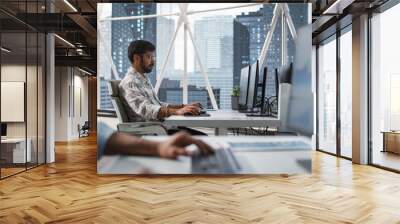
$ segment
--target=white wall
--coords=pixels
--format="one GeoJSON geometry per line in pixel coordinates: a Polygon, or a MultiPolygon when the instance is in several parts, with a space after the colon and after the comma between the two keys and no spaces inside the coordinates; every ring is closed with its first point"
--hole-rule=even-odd
{"type": "MultiPolygon", "coordinates": [[[[44,126],[45,128],[44,102],[45,98],[44,82],[44,74],[41,66],[34,66],[22,64],[3,64],[1,67],[1,82],[24,82],[26,86],[26,99],[21,103],[25,104],[19,109],[8,107],[2,107],[1,109],[3,113],[16,113],[12,110],[21,110],[20,113],[26,114],[26,121],[24,117],[23,122],[7,122],[7,137],[12,138],[24,138],[25,134],[29,140],[31,149],[32,161],[36,162],[36,158],[38,158],[40,163],[45,163],[44,159],[45,141],[44,137],[45,133],[44,126]]],[[[20,90],[19,94],[24,94],[24,90],[20,90]]],[[[2,95],[2,98],[7,97],[7,95],[2,95]]],[[[4,94],[3,89],[2,88],[2,93],[4,94]]]]}
{"type": "Polygon", "coordinates": [[[82,75],[83,74],[79,72],[77,76],[77,70],[75,70],[74,81],[74,86],[75,91],[74,94],[75,94],[73,98],[75,99],[75,106],[73,109],[76,111],[73,114],[74,119],[72,121],[72,131],[71,133],[74,138],[78,137],[79,133],[77,128],[78,124],[83,125],[85,121],[88,121],[88,78],[80,75],[82,75]],[[77,90],[81,90],[79,94],[77,90]],[[78,102],[80,99],[80,103],[78,102]],[[78,110],[81,109],[81,111],[78,110]],[[80,93],[80,98],[79,96],[80,93]],[[81,108],[78,107],[80,106],[81,108]]]}
{"type": "Polygon", "coordinates": [[[79,70],[71,67],[56,67],[55,100],[55,114],[56,126],[55,141],[67,141],[79,138],[78,125],[83,125],[88,119],[88,78],[84,76],[79,70]]]}
{"type": "MultiPolygon", "coordinates": [[[[14,64],[6,64],[1,66],[1,81],[8,82],[6,81],[14,82],[14,81],[26,83],[26,70],[29,75],[36,73],[36,67],[14,64]]],[[[36,92],[36,88],[27,88],[27,106],[35,107],[33,109],[31,108],[27,109],[27,119],[29,123],[28,126],[28,137],[30,137],[30,130],[36,130],[36,125],[37,117],[36,113],[31,112],[36,110],[37,105],[36,92]],[[31,103],[34,102],[34,104],[31,103]]],[[[7,122],[7,137],[25,137],[25,130],[26,122],[7,122]]],[[[36,86],[36,80],[28,80],[30,85],[36,86]]],[[[1,110],[7,110],[10,108],[1,108],[1,110]]],[[[21,109],[24,110],[24,108],[21,109]]]]}

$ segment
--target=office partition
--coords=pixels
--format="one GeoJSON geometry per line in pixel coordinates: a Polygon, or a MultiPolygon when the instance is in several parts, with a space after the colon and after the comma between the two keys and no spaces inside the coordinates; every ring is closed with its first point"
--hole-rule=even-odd
{"type": "Polygon", "coordinates": [[[371,27],[370,36],[371,34],[371,50],[370,97],[369,101],[370,107],[370,153],[370,163],[377,166],[393,170],[400,171],[400,155],[397,151],[390,148],[400,148],[400,142],[398,141],[400,134],[400,105],[399,101],[400,87],[400,66],[398,56],[400,49],[400,35],[397,28],[400,17],[400,4],[395,5],[392,7],[382,6],[384,9],[379,13],[373,14],[370,19],[371,27]]]}
{"type": "Polygon", "coordinates": [[[2,138],[0,146],[0,177],[1,179],[18,173],[45,163],[45,116],[45,94],[46,90],[45,75],[45,63],[46,58],[45,47],[46,42],[44,33],[34,28],[23,22],[27,17],[27,13],[35,13],[44,12],[45,1],[19,1],[17,6],[15,2],[9,1],[0,3],[2,7],[17,7],[19,13],[17,17],[10,14],[3,10],[0,13],[1,18],[11,22],[9,23],[4,22],[0,23],[0,44],[1,48],[0,65],[0,83],[1,95],[0,99],[1,103],[0,109],[2,118],[0,118],[2,125],[7,128],[2,134],[2,138]]]}
{"type": "Polygon", "coordinates": [[[336,123],[336,92],[337,73],[336,60],[336,34],[320,44],[318,48],[318,81],[317,85],[319,90],[318,95],[318,100],[317,104],[318,108],[318,149],[331,153],[336,154],[337,143],[336,134],[337,130],[336,123]]]}
{"type": "Polygon", "coordinates": [[[340,100],[339,106],[340,116],[340,154],[345,157],[350,158],[352,157],[352,26],[350,25],[345,29],[341,31],[339,55],[340,59],[340,78],[339,82],[340,88],[339,94],[340,100]]]}

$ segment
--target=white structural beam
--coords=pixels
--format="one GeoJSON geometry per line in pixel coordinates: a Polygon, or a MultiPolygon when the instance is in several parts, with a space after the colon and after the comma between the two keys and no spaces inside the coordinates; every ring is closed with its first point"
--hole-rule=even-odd
{"type": "Polygon", "coordinates": [[[201,57],[200,56],[199,51],[196,44],[195,43],[191,29],[189,25],[188,24],[187,29],[188,33],[193,45],[195,52],[195,56],[200,67],[200,69],[203,75],[208,93],[211,100],[212,105],[215,110],[219,109],[218,108],[218,107],[214,94],[212,90],[209,82],[208,75],[205,71],[205,70],[201,61],[201,57]]]}
{"type": "MultiPolygon", "coordinates": [[[[205,83],[213,108],[217,110],[218,108],[218,106],[213,92],[208,78],[208,75],[204,67],[202,61],[201,63],[201,58],[196,44],[194,40],[193,34],[190,27],[190,24],[187,17],[186,12],[183,15],[183,19],[186,26],[186,33],[188,33],[192,43],[194,49],[195,57],[197,60],[199,64],[201,72],[202,72],[205,83]]],[[[186,3],[186,11],[188,6],[186,3]]],[[[182,8],[182,12],[184,10],[183,6],[182,8]]]]}
{"type": "Polygon", "coordinates": [[[173,48],[178,32],[180,28],[183,23],[182,15],[181,15],[178,20],[177,27],[174,34],[169,46],[166,57],[163,62],[160,73],[157,77],[157,80],[155,88],[155,92],[158,94],[159,89],[163,79],[164,79],[164,75],[167,63],[173,48]]]}
{"type": "Polygon", "coordinates": [[[275,3],[275,7],[273,12],[273,16],[271,21],[270,28],[268,32],[265,40],[259,57],[259,61],[260,65],[262,65],[266,56],[267,51],[272,40],[272,37],[275,30],[278,19],[281,13],[281,9],[279,5],[275,3]]]}
{"type": "Polygon", "coordinates": [[[184,24],[184,70],[182,80],[183,101],[183,104],[187,104],[188,102],[188,77],[187,70],[187,26],[188,25],[184,24]]]}
{"type": "MultiPolygon", "coordinates": [[[[259,62],[262,63],[264,62],[269,46],[272,40],[272,38],[274,31],[275,31],[278,20],[281,15],[285,18],[282,22],[282,29],[283,27],[282,34],[287,37],[286,26],[285,27],[284,24],[285,20],[288,26],[293,39],[297,39],[297,35],[289,10],[287,3],[281,4],[276,2],[275,6],[272,19],[271,21],[270,28],[268,32],[263,46],[259,57],[259,62]]],[[[282,55],[284,55],[287,48],[287,43],[283,43],[284,39],[282,35],[282,55]]],[[[286,55],[284,59],[282,57],[282,62],[286,62],[286,55]]]]}
{"type": "MultiPolygon", "coordinates": [[[[187,25],[188,24],[184,23],[184,65],[184,70],[182,78],[182,98],[183,104],[188,104],[188,82],[187,63],[187,55],[188,57],[187,50],[187,25]]],[[[188,8],[188,4],[180,4],[180,9],[182,14],[186,14],[188,8]]]]}
{"type": "MultiPolygon", "coordinates": [[[[98,29],[97,34],[98,39],[99,37],[99,41],[103,47],[104,47],[106,52],[110,52],[110,54],[106,54],[106,57],[111,66],[112,74],[112,78],[116,79],[120,79],[122,78],[118,72],[114,63],[113,62],[111,55],[111,51],[108,47],[108,46],[105,42],[103,37],[103,33],[99,31],[102,29],[98,29]]],[[[98,26],[101,26],[101,23],[98,23],[98,26]]],[[[102,12],[98,13],[101,14],[101,13],[102,12]]]]}
{"type": "MultiPolygon", "coordinates": [[[[109,17],[98,20],[101,22],[108,21],[114,21],[129,20],[142,19],[153,18],[171,16],[180,16],[181,13],[179,12],[176,13],[160,14],[147,15],[135,16],[114,17],[109,17]]],[[[197,14],[202,13],[214,11],[223,11],[231,9],[247,7],[249,7],[259,5],[264,3],[253,3],[251,4],[241,4],[237,6],[225,7],[221,8],[204,10],[194,11],[187,11],[187,15],[197,14]]]]}
{"type": "Polygon", "coordinates": [[[286,22],[289,28],[289,30],[293,39],[297,39],[297,34],[292,18],[290,14],[289,8],[286,2],[282,7],[283,7],[283,11],[285,16],[286,22]]]}
{"type": "MultiPolygon", "coordinates": [[[[106,53],[106,57],[111,66],[112,71],[114,79],[122,79],[122,78],[119,74],[114,63],[111,57],[111,55],[107,54],[106,53]]],[[[111,52],[111,51],[108,47],[108,46],[104,41],[103,34],[99,31],[102,29],[98,29],[97,34],[99,35],[97,35],[102,46],[105,48],[106,52],[111,52]]]]}
{"type": "Polygon", "coordinates": [[[178,11],[177,13],[161,14],[143,15],[138,16],[134,16],[116,17],[109,17],[98,20],[101,22],[108,21],[114,21],[131,20],[142,19],[155,18],[159,17],[174,16],[179,16],[180,14],[178,11]]]}
{"type": "Polygon", "coordinates": [[[281,48],[281,64],[282,66],[286,64],[287,60],[287,33],[285,17],[285,13],[281,13],[281,48]]]}
{"type": "Polygon", "coordinates": [[[264,3],[253,3],[249,4],[242,4],[235,6],[227,7],[212,9],[205,10],[193,11],[189,11],[188,10],[187,15],[191,15],[200,13],[204,13],[216,11],[226,11],[226,10],[239,8],[255,6],[263,4],[264,3]]]}
{"type": "MultiPolygon", "coordinates": [[[[99,22],[125,20],[144,19],[171,16],[179,16],[177,27],[174,34],[168,49],[167,55],[163,62],[161,71],[157,78],[157,82],[155,88],[156,93],[158,93],[161,83],[163,79],[167,63],[176,39],[177,34],[183,23],[184,25],[184,52],[185,56],[184,61],[184,71],[182,79],[183,89],[183,102],[187,103],[188,98],[187,87],[188,83],[187,80],[188,76],[187,69],[187,33],[192,42],[195,52],[195,57],[199,65],[205,81],[206,87],[214,109],[218,109],[214,94],[209,83],[208,75],[202,63],[196,43],[194,41],[193,35],[187,17],[188,15],[233,9],[238,8],[249,7],[259,5],[264,3],[259,3],[243,4],[235,6],[197,11],[188,11],[188,4],[186,3],[179,4],[180,12],[176,13],[148,15],[120,17],[110,17],[99,20],[101,21],[99,22]]],[[[274,32],[279,18],[282,14],[282,62],[286,63],[287,47],[286,39],[287,33],[286,29],[288,27],[293,39],[297,38],[296,32],[289,10],[288,6],[285,2],[284,4],[275,4],[272,21],[260,54],[259,59],[260,63],[264,62],[274,32]],[[286,27],[285,23],[286,21],[287,27],[286,27]]],[[[112,58],[108,57],[115,75],[120,78],[118,73],[115,68],[112,58]]],[[[102,40],[101,33],[98,35],[102,40]]]]}
{"type": "MultiPolygon", "coordinates": [[[[193,45],[195,51],[195,55],[198,62],[200,66],[205,81],[206,87],[214,109],[218,109],[218,105],[217,105],[215,97],[213,93],[209,82],[208,75],[205,71],[200,58],[199,51],[195,42],[194,41],[193,35],[191,31],[189,22],[187,17],[187,13],[188,3],[183,3],[179,5],[180,11],[180,16],[178,20],[178,25],[173,38],[170,45],[166,58],[163,63],[160,75],[158,77],[157,82],[155,88],[156,93],[158,93],[161,83],[164,77],[164,73],[167,62],[169,57],[179,29],[183,23],[184,25],[184,29],[185,33],[188,33],[193,45]]],[[[187,69],[183,75],[183,101],[187,103],[187,69]]],[[[184,66],[187,66],[187,61],[186,61],[184,66]]],[[[185,45],[187,46],[187,42],[185,45]]]]}

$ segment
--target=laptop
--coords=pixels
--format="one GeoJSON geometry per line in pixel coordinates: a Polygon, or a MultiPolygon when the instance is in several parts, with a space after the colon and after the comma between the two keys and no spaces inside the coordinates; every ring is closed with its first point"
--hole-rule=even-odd
{"type": "MultiPolygon", "coordinates": [[[[291,136],[266,136],[261,142],[259,138],[251,139],[251,136],[216,139],[216,143],[211,139],[207,139],[207,143],[216,149],[214,155],[206,156],[199,154],[192,157],[192,173],[204,174],[259,173],[254,169],[261,168],[266,163],[271,166],[275,163],[276,166],[280,166],[282,171],[286,171],[290,170],[288,166],[282,168],[282,166],[288,159],[297,164],[286,164],[297,166],[307,172],[311,172],[311,156],[309,152],[311,151],[311,137],[313,133],[313,122],[314,112],[313,107],[314,97],[311,88],[311,61],[306,57],[302,57],[301,54],[306,55],[311,55],[311,43],[302,43],[308,38],[302,38],[309,33],[308,27],[299,30],[299,37],[296,41],[297,50],[293,64],[291,78],[292,87],[290,93],[285,127],[297,135],[291,136]],[[265,152],[273,154],[274,152],[279,153],[282,158],[274,157],[274,161],[267,161],[265,152]],[[241,157],[241,153],[244,153],[252,159],[246,160],[241,157]],[[258,156],[265,158],[258,160],[262,164],[257,164],[257,160],[258,156]],[[309,54],[304,53],[309,51],[309,54]],[[302,48],[301,51],[297,49],[302,48]]],[[[271,167],[265,167],[265,172],[272,173],[267,171],[271,167]]]]}

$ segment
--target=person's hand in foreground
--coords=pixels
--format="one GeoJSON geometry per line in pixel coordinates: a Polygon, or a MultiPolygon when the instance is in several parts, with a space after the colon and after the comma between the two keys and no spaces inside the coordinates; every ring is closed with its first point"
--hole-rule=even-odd
{"type": "Polygon", "coordinates": [[[157,150],[160,157],[164,158],[175,159],[179,156],[182,155],[187,156],[191,156],[191,152],[187,151],[186,146],[193,144],[197,146],[201,154],[208,155],[213,153],[214,151],[212,148],[201,140],[194,138],[190,135],[184,132],[178,132],[165,141],[160,143],[157,150]]]}
{"type": "Polygon", "coordinates": [[[108,140],[107,140],[104,153],[110,155],[117,154],[126,155],[130,155],[157,156],[163,158],[176,159],[179,155],[191,156],[191,154],[185,147],[189,145],[194,144],[199,148],[200,153],[207,155],[213,153],[213,149],[208,145],[202,141],[198,139],[194,138],[185,132],[179,132],[171,136],[166,140],[161,142],[153,141],[148,140],[127,134],[117,132],[112,134],[108,140]]]}

